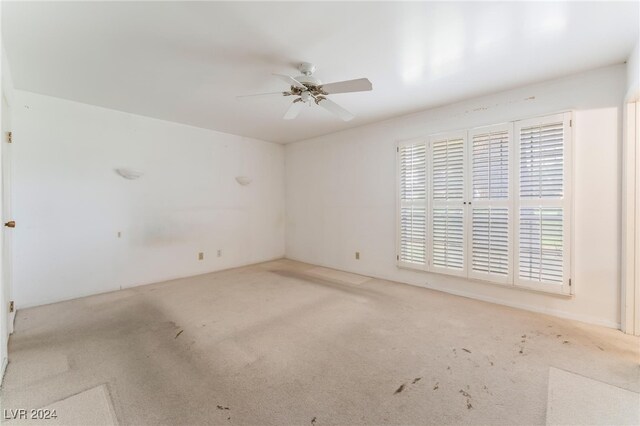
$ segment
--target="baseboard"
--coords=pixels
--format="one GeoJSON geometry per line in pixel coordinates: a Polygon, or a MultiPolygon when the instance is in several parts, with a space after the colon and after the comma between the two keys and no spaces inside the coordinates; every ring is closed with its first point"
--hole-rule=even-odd
{"type": "MultiPolygon", "coordinates": [[[[190,278],[217,272],[221,272],[248,266],[255,265],[284,258],[284,255],[278,255],[278,256],[247,262],[243,262],[218,269],[195,273],[195,274],[169,276],[155,281],[148,281],[139,282],[128,285],[120,285],[110,289],[106,289],[103,291],[82,293],[67,297],[34,303],[21,304],[19,305],[20,309],[24,309],[41,306],[73,300],[91,296],[105,294],[123,290],[132,289],[138,287],[182,279],[190,278]]],[[[15,307],[19,307],[17,303],[15,307]]]]}
{"type": "Polygon", "coordinates": [[[8,327],[8,335],[13,334],[15,326],[15,320],[17,312],[17,308],[16,310],[15,307],[13,312],[9,314],[8,327]]]}
{"type": "Polygon", "coordinates": [[[8,363],[8,358],[5,357],[2,361],[2,365],[0,375],[0,386],[2,386],[3,381],[6,370],[8,363]]]}
{"type": "Polygon", "coordinates": [[[476,293],[462,291],[443,287],[427,283],[423,284],[419,284],[403,281],[398,281],[397,277],[384,276],[386,274],[372,274],[350,269],[340,269],[330,265],[319,263],[310,262],[303,259],[298,259],[292,256],[285,256],[285,258],[291,260],[356,274],[363,275],[407,285],[439,291],[454,295],[496,304],[524,310],[582,322],[614,329],[620,329],[620,323],[605,320],[584,315],[576,314],[560,310],[536,307],[538,306],[511,302],[501,299],[483,295],[476,293]]]}

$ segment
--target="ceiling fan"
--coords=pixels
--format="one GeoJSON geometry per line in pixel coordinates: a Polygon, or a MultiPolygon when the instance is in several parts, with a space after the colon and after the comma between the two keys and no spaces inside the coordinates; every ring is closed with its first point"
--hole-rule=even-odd
{"type": "Polygon", "coordinates": [[[287,120],[296,118],[305,105],[311,106],[315,103],[345,121],[350,121],[356,116],[336,103],[327,98],[328,95],[351,92],[368,91],[372,90],[372,83],[366,78],[356,79],[324,84],[312,75],[316,69],[315,65],[305,62],[297,68],[302,74],[294,78],[288,75],[276,74],[272,74],[291,86],[288,91],[239,96],[236,98],[241,99],[260,97],[283,96],[293,96],[295,98],[283,118],[287,120]]]}

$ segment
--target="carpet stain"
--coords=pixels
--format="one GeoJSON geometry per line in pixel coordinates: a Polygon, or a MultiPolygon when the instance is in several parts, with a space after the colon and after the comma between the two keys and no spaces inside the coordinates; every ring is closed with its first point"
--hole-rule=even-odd
{"type": "Polygon", "coordinates": [[[469,410],[473,408],[472,404],[471,403],[471,395],[467,392],[462,389],[458,392],[461,393],[466,399],[467,409],[469,410]]]}
{"type": "Polygon", "coordinates": [[[184,330],[180,330],[176,335],[174,339],[176,339],[179,335],[183,333],[184,330]]]}
{"type": "Polygon", "coordinates": [[[417,377],[419,378],[415,378],[412,382],[412,384],[415,384],[423,378],[421,377],[417,377]]]}
{"type": "Polygon", "coordinates": [[[224,407],[220,405],[217,405],[217,409],[222,410],[230,410],[230,408],[228,407],[224,407]]]}
{"type": "Polygon", "coordinates": [[[405,388],[405,384],[402,384],[394,393],[394,395],[402,392],[405,388]]]}
{"type": "Polygon", "coordinates": [[[436,382],[436,383],[433,388],[434,391],[439,389],[439,382],[436,382]]]}
{"type": "Polygon", "coordinates": [[[316,421],[316,417],[313,417],[311,420],[311,424],[314,425],[315,425],[316,421]]]}

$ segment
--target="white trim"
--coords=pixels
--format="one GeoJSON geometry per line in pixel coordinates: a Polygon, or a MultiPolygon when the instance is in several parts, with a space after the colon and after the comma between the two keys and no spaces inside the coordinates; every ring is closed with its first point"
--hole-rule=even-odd
{"type": "Polygon", "coordinates": [[[1,75],[2,92],[4,95],[9,106],[12,107],[14,103],[14,89],[12,77],[6,52],[2,46],[1,51],[1,56],[2,76],[1,75]]]}
{"type": "Polygon", "coordinates": [[[8,364],[8,358],[6,357],[5,356],[2,360],[2,364],[0,372],[0,387],[3,383],[3,380],[5,375],[8,364]]]}
{"type": "Polygon", "coordinates": [[[634,281],[634,297],[635,301],[634,306],[634,322],[635,326],[634,334],[640,336],[640,236],[638,232],[638,227],[640,227],[640,101],[636,101],[635,106],[635,167],[635,232],[632,234],[635,236],[634,263],[635,274],[634,281]]]}
{"type": "MultiPolygon", "coordinates": [[[[215,273],[222,272],[249,266],[257,265],[278,260],[285,259],[285,254],[279,256],[245,262],[241,262],[235,265],[230,265],[215,269],[188,275],[177,274],[162,279],[162,281],[142,281],[121,285],[117,285],[113,288],[98,292],[85,292],[68,297],[56,298],[50,298],[38,303],[29,303],[20,305],[20,309],[26,309],[40,306],[44,306],[83,298],[96,295],[103,295],[120,291],[134,289],[140,287],[169,282],[188,278],[192,278],[215,273]]],[[[13,310],[15,314],[18,309],[13,310]]]]}
{"type": "Polygon", "coordinates": [[[640,335],[640,238],[637,234],[640,223],[640,140],[640,105],[636,102],[629,102],[624,105],[623,126],[622,181],[621,272],[621,330],[627,334],[640,335]]]}

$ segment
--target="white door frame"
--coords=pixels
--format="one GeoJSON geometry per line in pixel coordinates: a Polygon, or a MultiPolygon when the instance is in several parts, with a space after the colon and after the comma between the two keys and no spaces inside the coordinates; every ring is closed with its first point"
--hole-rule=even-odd
{"type": "Polygon", "coordinates": [[[640,231],[640,101],[633,100],[625,103],[623,114],[623,161],[622,184],[622,216],[621,279],[621,330],[627,334],[640,335],[640,235],[638,235],[640,231]]]}
{"type": "MultiPolygon", "coordinates": [[[[6,276],[5,272],[11,267],[12,261],[10,253],[4,253],[4,234],[7,229],[2,226],[4,222],[0,222],[2,241],[0,249],[0,305],[0,315],[2,315],[2,319],[1,323],[4,329],[2,334],[8,339],[8,335],[13,332],[14,321],[16,312],[9,313],[9,302],[12,298],[12,285],[10,276],[6,276]]],[[[0,80],[1,84],[0,99],[6,101],[6,111],[4,111],[0,101],[0,115],[2,119],[2,129],[5,133],[11,129],[11,115],[10,111],[14,104],[13,85],[6,54],[3,48],[0,46],[1,53],[0,68],[0,80]]],[[[3,220],[6,213],[5,207],[6,195],[10,195],[4,193],[4,177],[6,170],[3,169],[0,173],[0,194],[0,214],[3,220]]],[[[0,381],[2,380],[8,360],[8,352],[7,341],[0,342],[2,348],[0,360],[0,381]]],[[[9,153],[8,151],[6,133],[0,136],[0,161],[4,161],[9,153]]]]}

